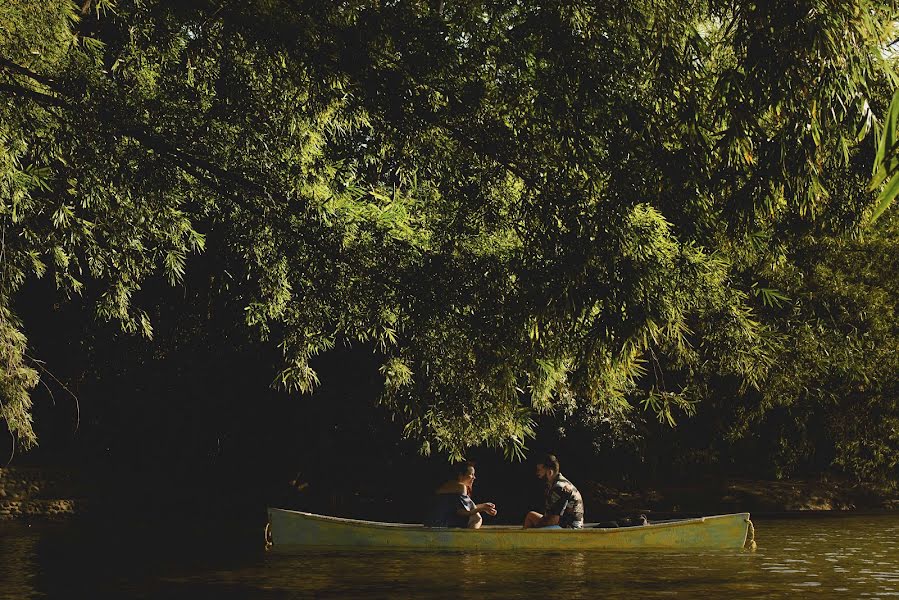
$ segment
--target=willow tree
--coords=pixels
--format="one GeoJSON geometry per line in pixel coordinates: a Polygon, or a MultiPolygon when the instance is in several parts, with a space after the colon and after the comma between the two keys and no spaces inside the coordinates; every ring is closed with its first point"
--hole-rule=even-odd
{"type": "Polygon", "coordinates": [[[769,336],[746,302],[754,290],[731,266],[749,244],[776,258],[797,228],[825,217],[856,225],[872,202],[868,193],[832,194],[830,173],[845,172],[873,124],[874,87],[894,78],[884,49],[893,37],[895,15],[891,2],[826,0],[737,2],[675,0],[619,2],[419,2],[274,0],[243,2],[139,0],[11,1],[0,7],[0,216],[4,225],[1,280],[3,417],[23,442],[32,444],[27,391],[37,383],[14,312],[16,292],[28,277],[54,277],[62,295],[94,290],[99,318],[118,320],[124,330],[153,335],[139,295],[141,282],[161,272],[177,285],[195,252],[211,253],[225,276],[220,291],[245,305],[246,325],[284,351],[279,384],[305,393],[318,382],[308,360],[339,342],[374,342],[383,357],[384,403],[407,423],[407,434],[452,456],[481,443],[521,452],[536,411],[568,411],[586,405],[603,418],[620,418],[641,404],[669,422],[703,398],[704,390],[688,382],[667,387],[657,354],[664,353],[679,370],[715,369],[755,386],[767,372],[769,336]]]}

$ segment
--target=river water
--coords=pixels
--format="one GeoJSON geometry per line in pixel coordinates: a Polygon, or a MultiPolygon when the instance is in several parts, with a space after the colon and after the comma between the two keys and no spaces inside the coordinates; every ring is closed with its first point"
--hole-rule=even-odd
{"type": "Polygon", "coordinates": [[[899,596],[899,514],[882,515],[755,519],[758,551],[608,553],[604,552],[516,552],[492,553],[364,551],[314,551],[292,554],[263,551],[256,531],[230,535],[222,528],[169,529],[65,524],[0,524],[0,599],[61,598],[272,599],[317,598],[584,598],[791,598],[801,593],[818,597],[881,598],[899,596]]]}

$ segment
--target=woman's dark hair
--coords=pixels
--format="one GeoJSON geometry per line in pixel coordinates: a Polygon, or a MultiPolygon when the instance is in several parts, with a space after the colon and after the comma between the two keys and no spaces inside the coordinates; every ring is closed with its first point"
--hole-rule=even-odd
{"type": "Polygon", "coordinates": [[[457,463],[453,466],[453,472],[456,477],[467,475],[469,468],[474,468],[474,463],[470,461],[465,461],[457,463]]]}
{"type": "Polygon", "coordinates": [[[551,454],[546,454],[537,464],[543,465],[546,468],[551,469],[557,473],[561,472],[559,462],[555,455],[551,454]]]}

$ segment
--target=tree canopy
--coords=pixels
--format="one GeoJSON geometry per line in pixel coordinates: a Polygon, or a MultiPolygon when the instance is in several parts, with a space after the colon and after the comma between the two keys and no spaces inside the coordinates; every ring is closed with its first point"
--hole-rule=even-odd
{"type": "Polygon", "coordinates": [[[52,277],[61,293],[95,302],[98,318],[118,321],[124,331],[153,336],[140,286],[160,274],[177,286],[199,252],[213,257],[216,292],[244,307],[244,325],[284,352],[277,382],[305,393],[318,383],[309,359],[341,343],[373,343],[382,357],[383,401],[423,446],[457,457],[469,446],[489,444],[518,455],[533,432],[535,413],[589,410],[597,420],[615,421],[642,406],[670,423],[715,393],[706,376],[730,377],[741,391],[756,388],[772,374],[780,327],[758,313],[783,298],[793,252],[814,232],[858,235],[876,202],[867,185],[877,121],[895,79],[889,46],[897,34],[893,2],[828,0],[552,2],[548,1],[315,1],[13,0],[0,7],[0,332],[2,417],[24,445],[35,443],[28,406],[38,376],[15,310],[16,294],[30,277],[52,277]]]}

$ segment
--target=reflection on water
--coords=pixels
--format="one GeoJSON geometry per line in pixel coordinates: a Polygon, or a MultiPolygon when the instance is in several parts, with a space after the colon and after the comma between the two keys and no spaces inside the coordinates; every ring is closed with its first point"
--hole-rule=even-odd
{"type": "Polygon", "coordinates": [[[32,585],[31,581],[34,574],[39,568],[36,559],[36,546],[38,538],[36,534],[28,535],[27,528],[23,528],[11,524],[9,534],[5,535],[0,530],[0,598],[6,598],[7,593],[19,592],[9,598],[27,598],[32,585]],[[14,526],[16,533],[11,532],[14,526]]]}
{"type": "Polygon", "coordinates": [[[0,526],[0,598],[86,597],[131,598],[296,598],[487,597],[632,598],[698,597],[787,598],[806,591],[822,597],[899,597],[899,515],[857,517],[812,518],[757,521],[758,552],[609,553],[595,552],[475,552],[309,551],[295,554],[263,553],[256,538],[223,535],[216,539],[194,534],[188,539],[157,534],[151,543],[146,535],[81,530],[69,524],[27,528],[17,524],[0,526]]]}

